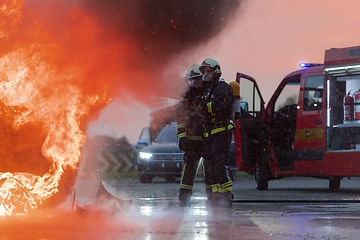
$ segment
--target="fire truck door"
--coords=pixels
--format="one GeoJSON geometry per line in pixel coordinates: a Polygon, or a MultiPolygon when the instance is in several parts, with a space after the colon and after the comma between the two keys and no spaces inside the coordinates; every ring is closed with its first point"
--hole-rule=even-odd
{"type": "Polygon", "coordinates": [[[261,144],[265,138],[265,127],[263,118],[264,112],[264,102],[255,80],[251,77],[244,74],[238,73],[236,81],[239,83],[240,91],[240,106],[241,106],[239,118],[236,120],[234,133],[236,156],[236,161],[239,171],[255,172],[257,164],[260,160],[263,147],[261,144]]]}
{"type": "Polygon", "coordinates": [[[324,131],[325,127],[325,101],[323,101],[324,93],[324,77],[322,73],[316,72],[318,73],[305,73],[302,75],[301,88],[299,99],[299,104],[297,118],[297,124],[295,137],[295,141],[293,144],[293,151],[294,161],[306,161],[323,160],[324,155],[325,139],[324,131]]]}
{"type": "Polygon", "coordinates": [[[295,138],[297,115],[300,87],[301,75],[299,74],[284,79],[274,94],[267,107],[273,109],[270,125],[270,138],[272,147],[276,157],[279,170],[284,171],[290,171],[294,170],[294,161],[292,147],[295,138]]]}

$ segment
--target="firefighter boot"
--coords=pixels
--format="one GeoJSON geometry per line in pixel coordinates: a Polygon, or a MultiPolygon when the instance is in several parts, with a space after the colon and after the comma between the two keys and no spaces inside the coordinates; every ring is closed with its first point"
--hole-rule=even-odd
{"type": "Polygon", "coordinates": [[[187,189],[184,189],[180,188],[179,199],[180,203],[180,207],[183,207],[190,206],[190,201],[192,193],[192,191],[187,189]]]}
{"type": "Polygon", "coordinates": [[[211,201],[210,201],[212,209],[213,208],[216,208],[220,206],[218,205],[220,200],[220,196],[221,197],[219,192],[213,192],[212,194],[211,201]]]}
{"type": "Polygon", "coordinates": [[[229,192],[225,192],[221,193],[218,194],[218,200],[217,207],[222,208],[232,208],[232,201],[234,197],[232,192],[230,190],[229,192]]]}

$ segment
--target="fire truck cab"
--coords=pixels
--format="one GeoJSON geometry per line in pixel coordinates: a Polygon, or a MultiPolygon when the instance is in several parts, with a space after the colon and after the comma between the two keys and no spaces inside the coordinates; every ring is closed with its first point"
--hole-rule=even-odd
{"type": "Polygon", "coordinates": [[[329,179],[329,189],[339,189],[342,177],[360,176],[360,46],[346,48],[325,50],[324,64],[303,64],[301,69],[288,74],[282,81],[267,104],[266,108],[257,84],[253,78],[244,74],[238,73],[235,81],[239,83],[240,93],[240,101],[248,104],[248,112],[240,108],[235,121],[235,133],[236,161],[239,170],[255,174],[257,190],[268,190],[268,181],[285,177],[296,176],[304,176],[329,179]]]}

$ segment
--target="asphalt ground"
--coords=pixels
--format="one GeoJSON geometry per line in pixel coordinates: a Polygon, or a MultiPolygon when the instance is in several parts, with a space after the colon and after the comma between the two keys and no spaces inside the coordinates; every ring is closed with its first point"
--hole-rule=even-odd
{"type": "Polygon", "coordinates": [[[329,190],[327,180],[308,178],[293,178],[269,181],[269,190],[259,191],[255,189],[255,180],[238,178],[234,182],[234,190],[235,200],[231,209],[213,208],[206,206],[205,184],[199,178],[195,185],[190,207],[181,208],[177,199],[179,183],[166,183],[162,178],[155,178],[153,184],[141,184],[138,179],[108,179],[102,181],[107,193],[121,200],[116,207],[103,205],[95,207],[95,200],[100,183],[100,179],[78,179],[74,194],[68,197],[68,201],[53,209],[43,209],[30,212],[28,216],[0,217],[0,240],[17,239],[110,239],[147,239],[194,239],[198,240],[217,239],[359,239],[360,233],[360,202],[360,179],[343,179],[340,190],[334,191],[329,190]],[[79,209],[87,209],[81,213],[79,209]]]}
{"type": "Polygon", "coordinates": [[[176,235],[175,239],[359,239],[360,213],[360,178],[346,179],[342,180],[340,189],[335,191],[328,188],[329,180],[310,178],[291,178],[269,181],[269,190],[261,191],[256,190],[256,184],[253,179],[245,178],[237,178],[234,182],[234,201],[232,209],[212,209],[207,207],[205,203],[206,197],[204,183],[200,177],[195,184],[190,208],[180,209],[177,197],[178,193],[179,182],[173,183],[168,183],[161,178],[155,178],[153,184],[141,184],[137,179],[127,180],[109,180],[103,181],[108,191],[119,198],[133,201],[133,206],[128,215],[128,219],[136,219],[144,215],[151,223],[155,218],[166,234],[162,234],[156,227],[147,233],[155,239],[159,239],[171,232],[176,235]],[[181,227],[185,224],[191,234],[187,234],[186,228],[180,231],[178,227],[181,221],[181,227]],[[177,223],[171,223],[172,219],[177,219],[177,223]]]}

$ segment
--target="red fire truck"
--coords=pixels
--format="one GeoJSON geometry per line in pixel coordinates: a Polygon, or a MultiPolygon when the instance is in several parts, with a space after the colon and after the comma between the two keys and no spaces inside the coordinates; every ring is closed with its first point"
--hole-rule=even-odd
{"type": "Polygon", "coordinates": [[[263,99],[255,80],[247,75],[238,73],[236,81],[240,89],[240,102],[247,104],[247,111],[239,107],[240,111],[236,116],[234,136],[235,140],[237,166],[239,170],[255,174],[257,190],[268,190],[268,181],[285,177],[296,176],[305,176],[329,179],[329,189],[339,189],[342,177],[360,176],[360,46],[357,47],[341,48],[326,50],[324,64],[301,64],[302,68],[287,75],[282,81],[276,90],[265,108],[263,99]]]}

